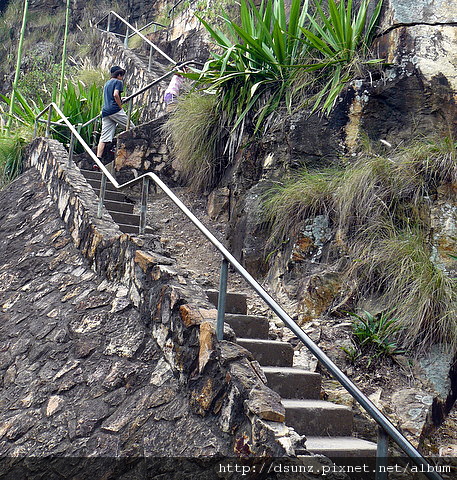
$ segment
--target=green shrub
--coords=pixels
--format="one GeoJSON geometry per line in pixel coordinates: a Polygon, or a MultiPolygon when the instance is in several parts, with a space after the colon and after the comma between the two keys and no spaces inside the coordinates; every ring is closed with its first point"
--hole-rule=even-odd
{"type": "Polygon", "coordinates": [[[249,4],[242,0],[240,8],[240,24],[223,14],[229,35],[215,29],[201,17],[197,15],[216,43],[222,53],[212,53],[213,58],[207,62],[200,75],[189,75],[202,85],[207,85],[218,94],[220,101],[220,109],[227,114],[232,131],[232,142],[237,148],[240,144],[246,121],[253,122],[254,130],[258,131],[263,122],[276,111],[282,100],[288,96],[291,75],[302,57],[305,44],[301,41],[302,31],[307,13],[307,2],[302,8],[300,0],[292,0],[289,17],[285,13],[284,0],[264,0],[258,8],[249,0],[249,4]]]}
{"type": "Polygon", "coordinates": [[[0,132],[0,189],[9,183],[21,173],[22,169],[22,160],[23,150],[26,143],[24,138],[17,134],[9,134],[5,129],[0,132]]]}
{"type": "Polygon", "coordinates": [[[403,328],[397,318],[392,317],[390,313],[382,313],[373,315],[365,310],[362,315],[350,313],[353,319],[352,329],[356,345],[355,349],[344,349],[351,359],[353,362],[360,356],[364,354],[368,356],[368,367],[372,361],[382,356],[390,356],[404,353],[404,350],[400,349],[397,342],[397,338],[403,328]]]}
{"type": "Polygon", "coordinates": [[[327,0],[325,11],[320,0],[314,2],[316,13],[312,15],[308,14],[309,28],[301,28],[309,49],[309,54],[317,60],[306,69],[313,70],[321,83],[315,96],[313,111],[320,110],[328,114],[332,109],[338,97],[348,82],[357,77],[363,76],[363,72],[366,67],[380,63],[379,59],[368,59],[370,53],[369,49],[375,32],[375,28],[382,6],[382,0],[377,3],[371,16],[367,16],[370,0],[362,0],[357,10],[353,10],[353,0],[341,0],[337,3],[333,0],[327,0]]]}
{"type": "MultiPolygon", "coordinates": [[[[78,84],[68,83],[63,93],[62,112],[73,125],[83,124],[95,117],[101,112],[103,97],[101,88],[93,85],[87,87],[80,82],[78,84]]],[[[36,116],[47,106],[40,97],[36,101],[25,97],[21,92],[17,91],[13,111],[13,119],[17,127],[20,126],[29,130],[30,134],[33,132],[36,116]]],[[[64,143],[68,143],[70,134],[66,126],[51,126],[54,138],[64,143]]],[[[82,129],[81,134],[86,143],[91,144],[95,125],[92,124],[82,129]]],[[[0,103],[0,111],[4,116],[8,115],[6,109],[0,103]]],[[[6,105],[10,106],[10,99],[0,94],[6,105]]],[[[55,112],[52,117],[52,121],[56,122],[60,120],[58,116],[55,112]]],[[[55,97],[56,92],[54,92],[54,101],[55,97]]],[[[80,150],[81,146],[76,148],[80,150]]],[[[48,118],[45,114],[44,118],[48,118]]]]}

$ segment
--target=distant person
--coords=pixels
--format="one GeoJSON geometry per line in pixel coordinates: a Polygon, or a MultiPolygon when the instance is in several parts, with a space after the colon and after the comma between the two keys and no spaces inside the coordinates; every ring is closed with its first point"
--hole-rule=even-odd
{"type": "MultiPolygon", "coordinates": [[[[117,126],[127,127],[128,118],[122,107],[121,93],[123,92],[123,81],[125,74],[125,70],[118,66],[113,66],[110,70],[111,78],[106,83],[104,87],[102,117],[102,127],[101,134],[97,150],[97,157],[101,160],[103,155],[106,143],[112,142],[115,132],[117,126]]],[[[134,123],[130,122],[130,126],[134,127],[134,123]]]]}
{"type": "Polygon", "coordinates": [[[164,94],[164,100],[167,107],[167,111],[173,110],[173,104],[176,103],[179,94],[184,82],[184,79],[180,72],[176,72],[173,76],[164,94]]]}

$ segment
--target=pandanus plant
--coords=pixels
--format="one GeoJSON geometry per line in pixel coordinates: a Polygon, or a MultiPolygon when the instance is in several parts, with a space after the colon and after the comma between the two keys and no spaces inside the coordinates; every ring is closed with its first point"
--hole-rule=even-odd
{"type": "Polygon", "coordinates": [[[380,59],[366,60],[383,1],[377,3],[372,14],[368,15],[369,0],[364,0],[356,11],[351,0],[340,0],[338,4],[333,0],[329,0],[325,10],[320,0],[316,0],[311,8],[308,1],[292,0],[289,15],[286,15],[284,0],[265,0],[257,7],[252,0],[240,0],[240,22],[230,19],[227,14],[223,14],[227,34],[212,26],[202,18],[198,17],[218,46],[218,53],[213,52],[212,57],[205,65],[201,73],[187,75],[220,97],[220,108],[227,117],[227,121],[232,133],[232,143],[239,144],[247,118],[251,122],[253,131],[258,132],[260,127],[268,125],[268,118],[277,111],[282,102],[290,109],[297,89],[303,90],[312,110],[329,114],[345,85],[353,78],[356,66],[380,63],[380,59]],[[299,72],[310,72],[305,81],[297,82],[296,77],[299,72]]]}

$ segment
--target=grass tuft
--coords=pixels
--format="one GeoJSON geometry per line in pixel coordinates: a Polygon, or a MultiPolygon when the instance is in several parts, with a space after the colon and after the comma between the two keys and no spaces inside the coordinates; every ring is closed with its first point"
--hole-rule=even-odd
{"type": "Polygon", "coordinates": [[[430,198],[436,198],[438,188],[445,183],[455,184],[457,179],[456,142],[444,137],[415,144],[392,153],[389,158],[371,153],[363,155],[343,172],[302,172],[268,192],[264,203],[265,215],[271,227],[270,244],[285,241],[296,233],[307,219],[317,214],[328,213],[336,236],[344,242],[346,257],[341,260],[338,266],[346,274],[348,283],[357,285],[355,295],[361,298],[372,295],[378,298],[381,305],[397,317],[403,326],[402,335],[403,346],[425,348],[435,342],[445,342],[453,348],[457,348],[457,280],[435,260],[434,249],[430,239],[430,227],[428,223],[430,198]]]}
{"type": "Polygon", "coordinates": [[[324,213],[328,213],[331,208],[335,179],[339,178],[336,170],[328,170],[317,172],[311,172],[303,170],[284,182],[278,183],[266,192],[264,205],[265,217],[273,232],[267,246],[282,242],[290,236],[296,234],[302,219],[324,213]]]}
{"type": "Polygon", "coordinates": [[[215,184],[225,165],[220,133],[223,128],[223,121],[217,109],[217,99],[215,95],[208,95],[198,92],[192,92],[187,95],[181,95],[174,111],[170,113],[169,118],[164,127],[165,131],[171,140],[173,154],[180,164],[182,176],[192,190],[200,192],[209,191],[215,184]]]}

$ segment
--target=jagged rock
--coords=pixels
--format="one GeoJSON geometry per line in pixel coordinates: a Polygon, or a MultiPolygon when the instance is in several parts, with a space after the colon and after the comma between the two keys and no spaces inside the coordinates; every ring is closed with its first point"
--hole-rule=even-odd
{"type": "Polygon", "coordinates": [[[305,279],[300,285],[298,293],[300,300],[299,310],[302,315],[301,322],[304,323],[313,319],[318,318],[322,313],[326,312],[341,292],[342,284],[341,274],[330,272],[324,272],[320,274],[313,275],[305,279]]]}
{"type": "Polygon", "coordinates": [[[433,402],[433,397],[429,394],[412,388],[409,388],[395,392],[392,396],[392,406],[396,415],[400,421],[403,433],[412,444],[417,447],[426,422],[428,412],[433,402]]]}
{"type": "Polygon", "coordinates": [[[208,214],[210,218],[217,220],[224,221],[228,221],[229,215],[229,208],[230,192],[228,188],[224,187],[213,190],[208,197],[208,214]]]}

